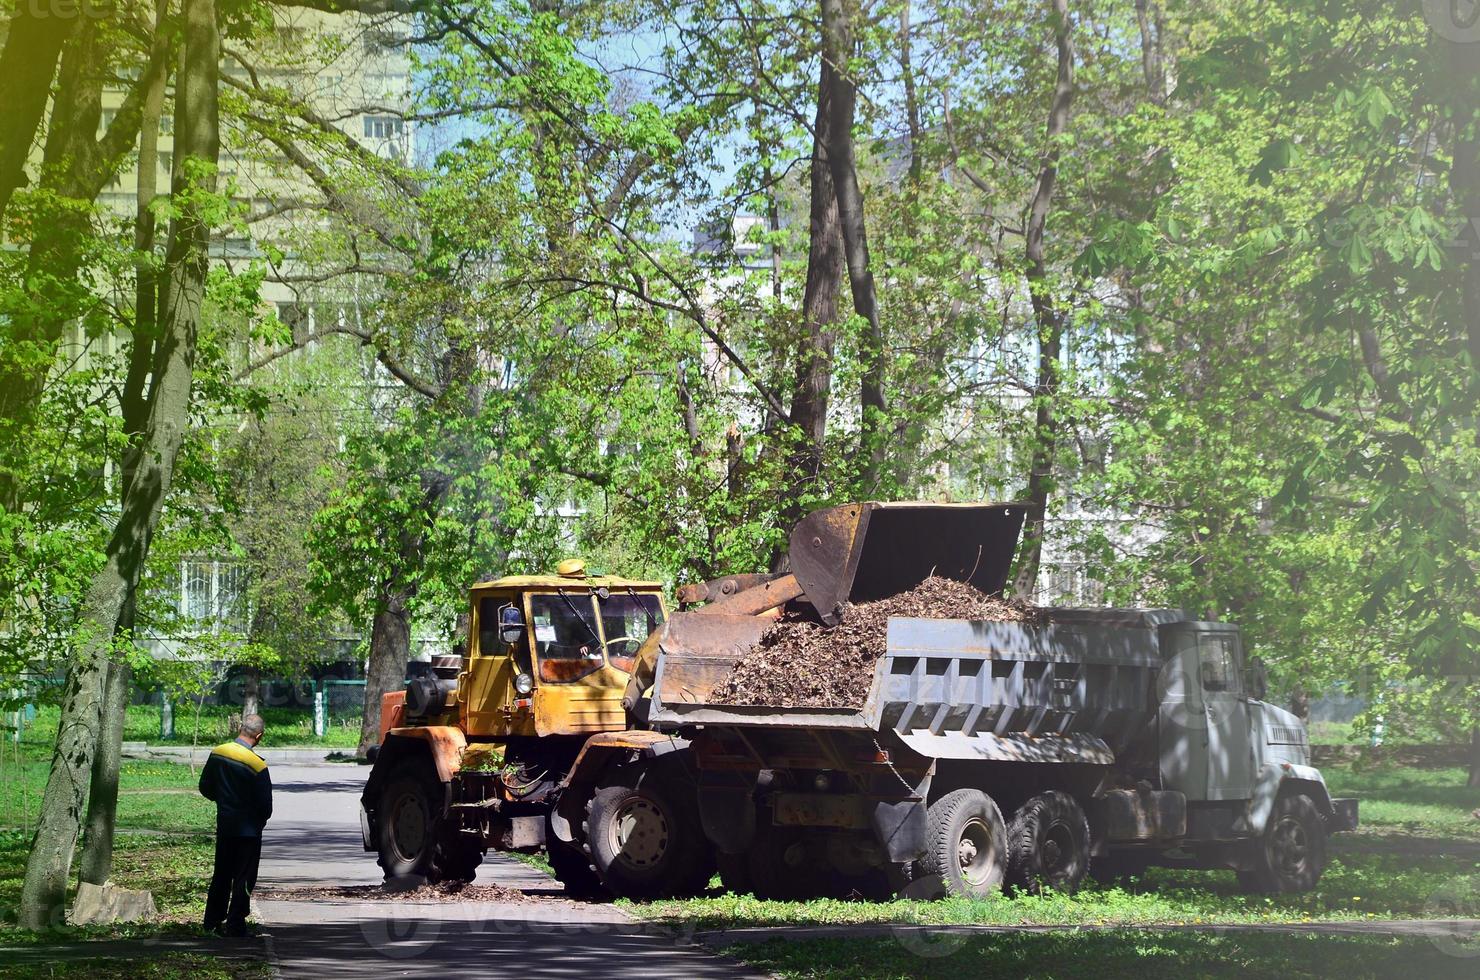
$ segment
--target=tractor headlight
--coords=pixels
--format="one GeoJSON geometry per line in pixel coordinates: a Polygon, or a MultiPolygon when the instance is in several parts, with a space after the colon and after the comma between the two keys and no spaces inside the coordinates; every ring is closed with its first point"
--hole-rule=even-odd
{"type": "Polygon", "coordinates": [[[521,695],[528,695],[534,690],[534,680],[532,676],[526,673],[519,673],[514,680],[514,687],[516,692],[521,695]]]}

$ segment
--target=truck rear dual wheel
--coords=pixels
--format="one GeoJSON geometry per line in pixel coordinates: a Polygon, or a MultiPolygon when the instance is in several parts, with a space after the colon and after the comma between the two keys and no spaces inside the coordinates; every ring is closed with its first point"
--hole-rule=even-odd
{"type": "Polygon", "coordinates": [[[565,843],[557,838],[547,828],[547,855],[554,875],[561,883],[566,894],[574,898],[594,898],[604,896],[608,894],[585,853],[576,845],[565,843]]]}
{"type": "Polygon", "coordinates": [[[1008,878],[1013,887],[1035,895],[1047,890],[1070,893],[1078,889],[1089,869],[1090,857],[1090,831],[1085,813],[1072,796],[1061,791],[1050,791],[1029,799],[1015,814],[1008,832],[1008,878]]]}
{"type": "Polygon", "coordinates": [[[625,784],[602,787],[588,801],[585,831],[586,849],[603,884],[617,896],[638,899],[692,895],[703,892],[714,870],[712,854],[702,831],[693,789],[665,767],[649,766],[628,775],[625,784]]]}
{"type": "Polygon", "coordinates": [[[1290,792],[1277,800],[1263,835],[1254,843],[1252,867],[1238,872],[1239,882],[1244,891],[1266,893],[1288,893],[1309,891],[1317,885],[1326,864],[1326,828],[1321,813],[1308,795],[1290,792]]]}
{"type": "Polygon", "coordinates": [[[379,862],[388,880],[418,875],[430,882],[473,880],[483,856],[481,842],[460,836],[442,814],[445,793],[441,784],[419,766],[403,765],[388,778],[377,812],[379,835],[379,862]]]}
{"type": "Polygon", "coordinates": [[[989,796],[976,789],[959,789],[945,795],[929,806],[927,813],[926,854],[917,864],[915,891],[974,898],[986,897],[1001,890],[1006,868],[1006,828],[999,808],[989,796]]]}

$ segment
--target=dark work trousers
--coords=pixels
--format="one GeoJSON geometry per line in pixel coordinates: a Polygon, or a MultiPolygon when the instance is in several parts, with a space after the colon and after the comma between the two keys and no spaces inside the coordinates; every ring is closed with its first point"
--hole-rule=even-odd
{"type": "Polygon", "coordinates": [[[214,870],[207,897],[204,922],[205,930],[224,931],[228,934],[245,932],[250,894],[255,886],[261,850],[261,837],[218,836],[216,840],[214,870]]]}

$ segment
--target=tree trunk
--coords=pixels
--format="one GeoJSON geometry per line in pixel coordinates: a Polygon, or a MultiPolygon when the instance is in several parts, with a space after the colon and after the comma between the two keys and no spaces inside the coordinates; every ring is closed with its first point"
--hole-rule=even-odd
{"type": "Polygon", "coordinates": [[[83,800],[98,741],[104,683],[113,636],[129,592],[137,585],[188,425],[200,313],[208,267],[209,228],[204,214],[215,191],[219,141],[217,93],[220,44],[213,0],[185,0],[183,11],[185,48],[176,93],[176,161],[172,191],[177,208],[167,251],[158,355],[141,453],[101,569],[95,577],[78,614],[79,649],[70,666],[64,691],[56,747],[26,870],[19,910],[20,926],[34,930],[62,921],[69,872],[81,822],[83,800]],[[185,160],[199,161],[201,167],[185,167],[185,160]]]}
{"type": "Polygon", "coordinates": [[[260,713],[261,670],[256,664],[249,664],[244,667],[242,672],[243,690],[243,699],[241,713],[242,717],[260,713]]]}
{"type": "Polygon", "coordinates": [[[1480,788],[1480,725],[1476,725],[1472,730],[1470,753],[1469,757],[1467,787],[1472,788],[1480,788]]]}
{"type": "Polygon", "coordinates": [[[42,120],[64,39],[81,18],[62,18],[40,3],[17,3],[13,6],[5,48],[0,54],[0,220],[4,217],[13,194],[25,181],[24,168],[34,137],[42,120]]]}
{"type": "MultiPolygon", "coordinates": [[[[39,213],[27,254],[22,302],[14,309],[0,312],[10,320],[7,342],[0,350],[0,439],[11,445],[20,441],[39,400],[66,325],[93,299],[89,284],[78,275],[92,230],[90,215],[73,204],[93,202],[120,167],[140,128],[146,101],[157,90],[161,101],[171,45],[170,33],[157,26],[147,65],[131,88],[102,138],[98,138],[103,84],[100,24],[93,18],[82,18],[83,23],[62,52],[56,109],[49,122],[41,170],[41,186],[66,204],[39,213]]],[[[0,478],[0,506],[17,507],[20,491],[12,479],[0,478]]],[[[140,167],[141,181],[155,179],[140,167]]],[[[153,138],[157,141],[158,112],[156,108],[153,138]]]]}
{"type": "MultiPolygon", "coordinates": [[[[123,732],[131,688],[132,670],[125,662],[110,665],[103,707],[100,742],[91,773],[80,880],[102,885],[111,874],[123,732]]],[[[119,483],[120,505],[124,504],[138,463],[139,440],[147,423],[148,398],[144,387],[152,365],[156,288],[152,268],[146,261],[137,270],[135,319],[128,371],[120,401],[126,443],[122,454],[119,483]]],[[[160,71],[150,80],[142,108],[136,203],[135,248],[143,256],[153,255],[156,223],[150,205],[156,193],[158,130],[168,72],[160,71]]],[[[115,636],[122,642],[132,643],[136,608],[136,590],[126,595],[115,636]]],[[[155,41],[156,54],[170,43],[163,26],[170,0],[156,0],[155,41]]]]}
{"type": "Polygon", "coordinates": [[[860,407],[862,413],[861,442],[867,458],[863,481],[866,490],[871,490],[877,481],[886,450],[885,354],[874,280],[871,271],[862,196],[856,170],[853,134],[857,88],[848,66],[855,47],[855,36],[847,0],[821,0],[824,65],[831,65],[832,94],[829,101],[828,160],[831,169],[853,306],[866,325],[860,345],[862,368],[860,407]]]}
{"type": "Polygon", "coordinates": [[[802,334],[798,347],[795,381],[789,412],[798,440],[788,462],[793,475],[780,517],[787,528],[803,515],[802,495],[816,491],[815,483],[821,475],[832,372],[834,333],[843,272],[841,228],[828,153],[831,119],[830,102],[833,94],[832,67],[825,59],[821,65],[810,172],[809,251],[802,306],[802,334]]]}
{"type": "Polygon", "coordinates": [[[1057,77],[1046,130],[1045,149],[1030,206],[1025,249],[1027,283],[1039,341],[1037,375],[1033,391],[1035,418],[1031,467],[1025,499],[1028,509],[1024,529],[1024,540],[1013,584],[1013,594],[1028,599],[1036,590],[1044,537],[1047,503],[1053,489],[1053,472],[1059,425],[1056,413],[1064,324],[1064,319],[1047,280],[1044,235],[1053,198],[1059,155],[1058,138],[1067,128],[1073,96],[1074,51],[1066,0],[1050,0],[1057,53],[1057,77]]]}
{"type": "Polygon", "coordinates": [[[1155,0],[1134,0],[1141,45],[1143,75],[1152,101],[1159,105],[1164,104],[1166,97],[1166,77],[1164,65],[1164,18],[1161,4],[1155,0]]]}
{"type": "Polygon", "coordinates": [[[80,862],[79,876],[81,881],[101,885],[107,882],[112,870],[113,846],[121,762],[121,747],[132,686],[132,670],[126,661],[116,660],[109,664],[103,704],[99,743],[94,759],[90,778],[83,850],[80,862]]]}
{"type": "Polygon", "coordinates": [[[381,696],[403,687],[410,642],[409,590],[397,589],[387,597],[373,619],[367,669],[361,734],[356,754],[363,757],[370,746],[380,741],[381,696]]]}

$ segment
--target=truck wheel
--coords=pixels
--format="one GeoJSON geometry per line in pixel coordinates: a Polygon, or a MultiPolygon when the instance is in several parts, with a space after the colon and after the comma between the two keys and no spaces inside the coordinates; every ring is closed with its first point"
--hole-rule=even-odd
{"type": "Polygon", "coordinates": [[[1313,801],[1306,794],[1292,793],[1278,798],[1262,838],[1255,842],[1252,867],[1237,874],[1244,891],[1274,893],[1304,892],[1313,889],[1322,875],[1326,862],[1326,832],[1324,820],[1313,801]]]}
{"type": "Polygon", "coordinates": [[[929,806],[927,813],[926,855],[918,863],[915,888],[973,898],[986,897],[1000,890],[1004,878],[1006,830],[999,808],[986,794],[974,789],[960,789],[945,795],[929,806]],[[930,879],[928,886],[917,879],[930,879]]]}
{"type": "Polygon", "coordinates": [[[434,855],[434,869],[433,880],[471,882],[476,878],[476,870],[481,863],[484,855],[484,849],[479,842],[443,826],[434,855]]]}
{"type": "Polygon", "coordinates": [[[1087,819],[1082,808],[1069,794],[1059,791],[1050,791],[1029,799],[1015,814],[1009,833],[1009,875],[1013,886],[1036,895],[1047,889],[1071,894],[1078,888],[1089,868],[1090,834],[1087,819]]]}
{"type": "Polygon", "coordinates": [[[600,788],[588,802],[585,838],[594,867],[604,885],[618,896],[639,899],[697,894],[705,888],[712,870],[695,803],[686,805],[680,787],[651,769],[641,774],[633,786],[619,785],[600,788]]]}

